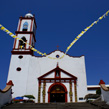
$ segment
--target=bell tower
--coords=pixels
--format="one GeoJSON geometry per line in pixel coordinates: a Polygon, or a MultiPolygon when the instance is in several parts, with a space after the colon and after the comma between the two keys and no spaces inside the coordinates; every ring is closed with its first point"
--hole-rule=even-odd
{"type": "Polygon", "coordinates": [[[14,41],[13,49],[12,51],[11,60],[9,68],[8,77],[7,81],[12,80],[14,84],[13,90],[14,94],[13,92],[13,97],[27,95],[30,93],[28,92],[27,91],[27,86],[29,83],[28,84],[29,73],[32,73],[29,68],[31,68],[30,65],[31,67],[31,63],[30,59],[31,60],[33,56],[33,51],[32,51],[30,46],[29,45],[33,46],[34,47],[36,41],[35,37],[36,27],[37,29],[35,18],[31,13],[29,13],[24,16],[25,17],[20,17],[19,20],[18,24],[17,31],[15,32],[17,37],[20,39],[24,40],[23,41],[16,39],[14,41]],[[25,42],[29,44],[27,44],[23,43],[25,42]]]}
{"type": "Polygon", "coordinates": [[[33,51],[32,51],[30,46],[29,45],[33,46],[34,47],[36,41],[35,37],[37,25],[36,24],[35,17],[30,13],[29,13],[24,16],[26,17],[22,17],[22,15],[19,19],[17,30],[16,33],[15,31],[17,37],[23,40],[23,41],[15,39],[14,42],[13,51],[12,49],[12,54],[28,54],[33,55],[33,51]],[[23,43],[25,42],[29,44],[27,44],[23,43]]]}

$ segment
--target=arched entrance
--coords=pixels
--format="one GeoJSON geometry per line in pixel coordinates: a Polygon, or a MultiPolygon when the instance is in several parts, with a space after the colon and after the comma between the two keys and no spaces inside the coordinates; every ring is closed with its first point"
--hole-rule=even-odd
{"type": "Polygon", "coordinates": [[[56,83],[52,84],[49,88],[48,93],[48,102],[67,102],[67,90],[65,86],[66,85],[64,85],[61,83],[56,83]]]}

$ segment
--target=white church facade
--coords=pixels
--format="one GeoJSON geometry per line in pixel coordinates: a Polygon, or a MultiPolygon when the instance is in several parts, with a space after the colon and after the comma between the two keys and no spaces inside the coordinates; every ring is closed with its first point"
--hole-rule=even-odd
{"type": "MultiPolygon", "coordinates": [[[[21,41],[15,39],[13,48],[12,53],[9,71],[8,74],[8,80],[6,81],[12,80],[14,84],[13,89],[13,98],[18,96],[29,95],[33,95],[35,98],[35,102],[41,103],[56,102],[77,102],[84,101],[83,99],[88,93],[87,81],[86,77],[85,58],[84,56],[76,57],[65,55],[63,59],[59,59],[59,57],[63,56],[64,52],[57,50],[52,52],[47,56],[53,57],[58,59],[50,59],[47,57],[43,56],[37,57],[39,56],[34,56],[34,54],[30,47],[21,41]]],[[[34,47],[36,40],[35,35],[37,26],[36,24],[35,17],[31,14],[30,13],[25,15],[25,17],[20,17],[17,30],[16,32],[16,36],[20,38],[34,47]]],[[[91,89],[91,87],[88,88],[91,89]]]]}

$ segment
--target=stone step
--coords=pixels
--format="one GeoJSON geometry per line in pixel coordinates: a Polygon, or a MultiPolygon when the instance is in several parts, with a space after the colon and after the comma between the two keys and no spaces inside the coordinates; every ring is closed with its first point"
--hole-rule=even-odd
{"type": "Polygon", "coordinates": [[[1,109],[99,109],[99,108],[90,104],[86,103],[21,103],[23,104],[19,103],[15,103],[17,104],[13,104],[6,106],[5,106],[1,109]]]}

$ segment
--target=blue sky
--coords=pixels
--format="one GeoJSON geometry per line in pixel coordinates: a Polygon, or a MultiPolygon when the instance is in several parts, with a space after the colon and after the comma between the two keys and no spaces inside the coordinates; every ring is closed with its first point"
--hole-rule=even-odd
{"type": "MultiPolygon", "coordinates": [[[[35,14],[36,21],[37,25],[36,38],[37,42],[35,46],[35,48],[43,52],[49,53],[57,49],[56,45],[59,45],[59,50],[64,51],[64,53],[67,47],[79,33],[92,23],[92,22],[96,20],[108,10],[109,10],[109,0],[76,0],[18,0],[6,0],[8,1],[1,0],[0,3],[0,23],[12,32],[15,33],[16,29],[17,29],[18,21],[20,16],[25,16],[30,10],[32,14],[35,14]]],[[[85,60],[87,77],[87,81],[88,85],[91,85],[98,84],[101,78],[102,79],[107,83],[105,84],[109,84],[109,16],[108,16],[102,20],[96,25],[95,25],[82,36],[73,46],[69,51],[68,54],[72,56],[78,56],[85,55],[85,60]]],[[[5,86],[7,78],[9,67],[11,57],[11,53],[14,39],[12,38],[4,32],[0,30],[0,85],[0,89],[3,89],[5,86]]],[[[36,52],[35,55],[37,55],[36,52]]]]}

